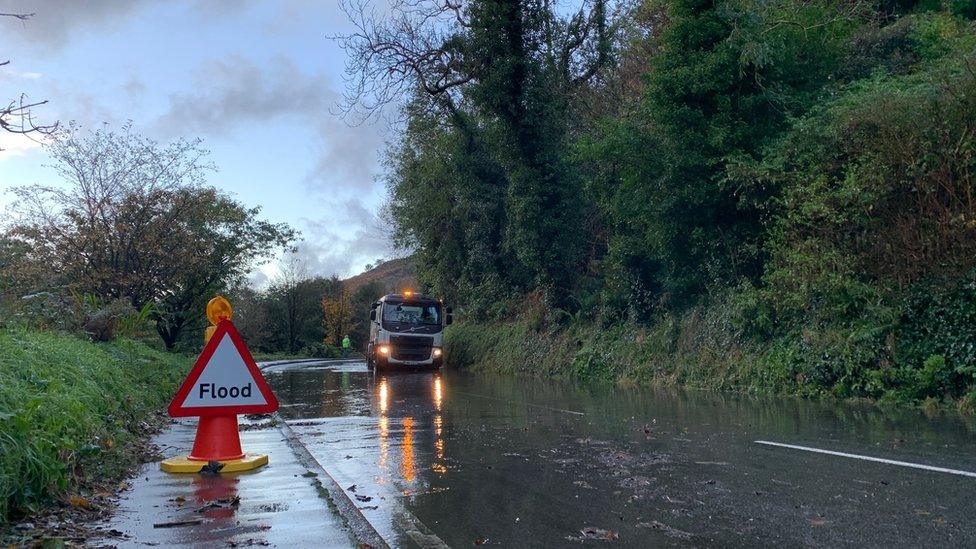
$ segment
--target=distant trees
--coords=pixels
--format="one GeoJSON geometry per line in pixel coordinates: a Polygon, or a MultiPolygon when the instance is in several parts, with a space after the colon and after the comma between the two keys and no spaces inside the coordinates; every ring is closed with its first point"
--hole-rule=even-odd
{"type": "Polygon", "coordinates": [[[326,341],[327,333],[322,317],[321,302],[324,296],[341,292],[342,284],[338,278],[312,277],[302,263],[295,258],[286,258],[281,264],[281,271],[262,294],[267,323],[265,330],[267,334],[265,341],[268,350],[297,353],[312,345],[320,345],[326,341]]]}
{"type": "MultiPolygon", "coordinates": [[[[128,125],[118,131],[99,129],[85,135],[74,125],[54,133],[47,148],[65,185],[37,185],[15,189],[19,217],[5,236],[19,252],[6,270],[48,273],[43,288],[91,294],[103,300],[126,299],[137,311],[149,306],[156,329],[168,349],[175,346],[184,328],[198,319],[207,299],[239,283],[253,267],[293,241],[296,233],[286,225],[259,220],[259,208],[248,208],[205,184],[205,177],[212,169],[198,140],[179,140],[164,146],[133,133],[128,125]]],[[[21,291],[35,289],[38,281],[17,275],[10,277],[26,285],[21,291]]]]}
{"type": "Polygon", "coordinates": [[[353,310],[350,295],[343,287],[337,291],[322,298],[321,305],[325,327],[325,343],[339,347],[344,336],[351,332],[355,313],[362,317],[362,312],[353,310]]]}
{"type": "Polygon", "coordinates": [[[245,286],[232,290],[230,295],[235,307],[235,319],[243,336],[255,350],[263,352],[328,356],[340,346],[344,336],[349,335],[355,348],[364,349],[368,338],[369,326],[368,316],[370,305],[390,290],[377,281],[368,282],[350,292],[340,278],[312,276],[296,257],[287,257],[282,261],[283,269],[267,288],[258,291],[245,286]]]}
{"type": "Polygon", "coordinates": [[[385,288],[379,281],[371,281],[360,286],[353,291],[350,297],[351,325],[349,332],[354,348],[365,352],[369,337],[370,325],[369,313],[372,304],[384,295],[393,291],[391,288],[385,288]]]}

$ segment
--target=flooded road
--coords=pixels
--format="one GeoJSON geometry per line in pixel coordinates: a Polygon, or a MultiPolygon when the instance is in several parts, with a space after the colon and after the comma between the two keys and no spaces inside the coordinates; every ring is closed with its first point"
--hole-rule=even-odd
{"type": "Polygon", "coordinates": [[[273,367],[264,372],[282,404],[281,413],[311,453],[357,503],[363,514],[392,547],[493,545],[561,547],[595,543],[616,546],[755,546],[759,545],[966,546],[976,545],[976,529],[971,520],[976,479],[965,474],[976,470],[976,438],[968,425],[956,418],[928,419],[920,412],[780,399],[609,386],[579,386],[560,382],[446,371],[438,373],[370,374],[363,363],[344,363],[273,367]],[[803,449],[758,444],[756,440],[799,446],[803,449]],[[918,469],[909,464],[946,468],[949,472],[918,469]],[[864,457],[904,462],[897,464],[868,461],[864,457]]]}

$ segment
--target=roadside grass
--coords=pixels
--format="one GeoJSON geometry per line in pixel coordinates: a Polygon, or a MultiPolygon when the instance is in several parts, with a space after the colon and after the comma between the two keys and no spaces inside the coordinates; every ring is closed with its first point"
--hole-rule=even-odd
{"type": "Polygon", "coordinates": [[[188,370],[190,359],[182,355],[167,354],[131,340],[95,344],[64,333],[30,331],[19,329],[0,329],[0,524],[36,510],[54,500],[97,489],[121,478],[137,461],[140,445],[188,370]]]}
{"type": "MultiPolygon", "coordinates": [[[[675,314],[663,314],[647,324],[620,323],[603,326],[598,320],[574,319],[563,324],[540,322],[541,313],[530,305],[510,319],[460,322],[449,327],[445,334],[446,362],[456,368],[626,384],[659,385],[758,394],[873,401],[881,405],[906,404],[929,409],[955,408],[964,415],[976,414],[976,395],[974,346],[970,308],[960,307],[965,313],[950,315],[959,300],[950,291],[949,296],[935,300],[938,307],[906,305],[891,323],[889,315],[863,314],[850,323],[808,322],[758,335],[742,322],[742,295],[730,294],[675,314]],[[953,319],[939,323],[928,319],[932,316],[953,319]]],[[[971,292],[959,294],[972,300],[971,292]]]]}

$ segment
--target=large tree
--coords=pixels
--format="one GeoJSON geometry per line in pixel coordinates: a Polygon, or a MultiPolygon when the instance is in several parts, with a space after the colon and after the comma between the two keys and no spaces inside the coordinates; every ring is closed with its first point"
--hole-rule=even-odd
{"type": "Polygon", "coordinates": [[[293,241],[296,233],[286,225],[260,220],[259,209],[244,206],[203,182],[212,169],[198,140],[178,140],[165,146],[133,133],[128,125],[117,131],[101,129],[86,133],[73,125],[54,133],[47,149],[64,184],[16,188],[20,218],[9,234],[27,246],[24,262],[44,266],[55,275],[63,289],[92,294],[104,300],[126,299],[138,310],[150,303],[157,330],[168,348],[174,347],[184,327],[198,319],[207,298],[239,282],[253,267],[293,241]]]}
{"type": "Polygon", "coordinates": [[[580,266],[582,243],[579,182],[562,155],[573,123],[569,99],[596,80],[610,61],[613,30],[608,24],[607,1],[584,0],[577,11],[565,14],[549,3],[530,0],[423,0],[395,3],[386,19],[373,18],[364,4],[345,5],[357,30],[340,41],[349,54],[349,106],[370,110],[411,96],[403,142],[392,150],[391,205],[405,245],[418,247],[422,274],[441,294],[462,294],[465,299],[539,287],[554,304],[566,306],[580,266]]]}

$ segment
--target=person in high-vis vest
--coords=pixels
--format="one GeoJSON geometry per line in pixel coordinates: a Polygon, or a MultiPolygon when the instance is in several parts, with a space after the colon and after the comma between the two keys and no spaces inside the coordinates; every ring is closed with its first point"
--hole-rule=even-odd
{"type": "Polygon", "coordinates": [[[351,348],[351,340],[349,336],[345,335],[341,342],[342,350],[342,357],[347,358],[350,352],[351,348]]]}

